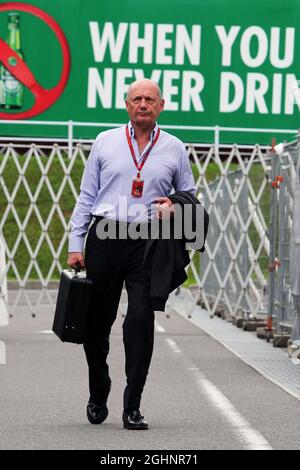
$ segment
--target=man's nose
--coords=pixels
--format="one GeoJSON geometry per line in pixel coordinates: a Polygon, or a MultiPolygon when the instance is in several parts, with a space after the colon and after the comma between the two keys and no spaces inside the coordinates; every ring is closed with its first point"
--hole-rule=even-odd
{"type": "Polygon", "coordinates": [[[143,97],[140,104],[140,107],[144,109],[147,108],[147,102],[143,97]]]}

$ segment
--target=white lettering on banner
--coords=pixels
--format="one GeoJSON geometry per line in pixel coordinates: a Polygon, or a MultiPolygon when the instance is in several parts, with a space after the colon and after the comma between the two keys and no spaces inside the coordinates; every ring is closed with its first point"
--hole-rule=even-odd
{"type": "MultiPolygon", "coordinates": [[[[204,107],[202,103],[200,95],[204,87],[204,78],[199,72],[187,71],[182,72],[177,70],[158,70],[156,69],[151,72],[150,77],[157,82],[162,82],[162,92],[166,102],[165,107],[166,110],[179,110],[179,101],[181,111],[189,111],[193,108],[195,111],[200,112],[204,111],[204,107]],[[183,91],[179,94],[179,86],[183,91]]],[[[125,109],[125,104],[124,102],[130,82],[146,77],[142,69],[123,69],[119,68],[115,70],[108,68],[102,69],[101,74],[105,78],[101,79],[100,72],[97,68],[89,68],[88,77],[88,90],[87,107],[92,108],[97,108],[97,98],[99,98],[100,106],[106,109],[111,108],[113,92],[115,92],[115,109],[125,109]]]]}
{"type": "Polygon", "coordinates": [[[281,104],[282,84],[282,74],[276,73],[273,77],[273,84],[272,105],[272,114],[280,114],[281,112],[281,104]]]}
{"type": "Polygon", "coordinates": [[[190,65],[200,65],[201,38],[201,25],[192,25],[192,37],[189,36],[187,29],[185,25],[177,25],[176,30],[176,44],[175,63],[179,65],[184,64],[184,56],[185,51],[189,59],[190,65]]]}
{"type": "Polygon", "coordinates": [[[119,23],[118,29],[117,38],[115,38],[113,26],[113,23],[109,22],[105,23],[103,28],[102,37],[100,37],[99,24],[98,22],[90,22],[89,24],[95,62],[102,62],[104,59],[107,47],[109,46],[111,62],[115,63],[119,63],[122,53],[125,39],[128,27],[128,23],[119,23]]]}
{"type": "Polygon", "coordinates": [[[277,68],[286,68],[291,66],[293,62],[294,58],[295,29],[290,27],[286,28],[285,39],[285,49],[284,56],[281,60],[279,57],[280,41],[280,27],[271,27],[271,44],[270,57],[270,61],[273,66],[277,68]]]}
{"type": "Polygon", "coordinates": [[[285,108],[284,110],[285,114],[293,114],[294,110],[294,107],[297,103],[298,110],[300,110],[300,104],[298,99],[297,101],[297,94],[299,97],[299,88],[296,76],[293,74],[287,74],[286,79],[286,83],[285,104],[285,108]]]}
{"type": "Polygon", "coordinates": [[[172,55],[166,55],[166,50],[171,49],[172,47],[172,40],[166,38],[166,35],[172,33],[174,28],[174,26],[170,24],[158,24],[157,27],[157,38],[156,59],[156,63],[159,64],[172,64],[172,55]]]}
{"type": "Polygon", "coordinates": [[[111,108],[112,102],[112,89],[113,69],[104,69],[103,75],[104,75],[103,83],[100,77],[99,72],[97,68],[92,67],[88,69],[88,89],[87,104],[88,108],[96,108],[97,104],[97,96],[100,98],[102,107],[106,109],[111,108]]]}
{"type": "Polygon", "coordinates": [[[298,107],[300,111],[300,90],[299,86],[300,84],[300,80],[296,80],[292,85],[292,92],[294,96],[295,101],[298,106],[298,107]]]}
{"type": "Polygon", "coordinates": [[[117,74],[116,81],[116,91],[115,108],[118,109],[124,109],[125,105],[124,101],[129,85],[133,80],[133,70],[131,69],[119,69],[117,74]],[[126,83],[126,78],[128,81],[127,85],[126,83]]]}
{"type": "Polygon", "coordinates": [[[178,86],[174,85],[174,81],[179,79],[180,75],[179,71],[173,70],[166,70],[164,71],[163,80],[163,90],[164,90],[163,94],[165,101],[165,110],[176,111],[178,110],[178,102],[172,101],[172,97],[174,96],[178,96],[178,86]]]}
{"type": "Polygon", "coordinates": [[[191,71],[184,71],[183,74],[183,79],[182,81],[184,85],[182,88],[182,98],[181,107],[182,111],[190,111],[191,107],[191,101],[195,111],[200,112],[204,111],[204,108],[201,99],[200,95],[204,87],[204,80],[203,75],[197,72],[191,71]]]}
{"type": "Polygon", "coordinates": [[[132,23],[130,26],[130,39],[129,56],[128,63],[138,63],[138,49],[142,47],[144,51],[143,60],[143,64],[150,64],[152,61],[153,37],[153,32],[154,24],[145,24],[144,29],[144,38],[139,37],[139,23],[132,23]]]}
{"type": "Polygon", "coordinates": [[[260,114],[267,114],[268,112],[267,106],[265,101],[264,96],[268,90],[269,86],[268,78],[264,75],[259,73],[249,73],[247,79],[247,84],[246,107],[246,112],[250,114],[255,112],[255,105],[257,105],[257,108],[260,114]]]}
{"type": "Polygon", "coordinates": [[[240,30],[240,26],[232,26],[227,34],[223,25],[216,25],[215,28],[220,41],[222,46],[222,65],[225,66],[230,66],[231,64],[231,50],[234,42],[240,30]]]}
{"type": "Polygon", "coordinates": [[[240,47],[240,51],[241,57],[245,65],[249,67],[255,68],[261,66],[265,62],[268,52],[268,41],[267,36],[265,32],[262,28],[255,26],[251,26],[246,29],[243,34],[241,40],[240,47]],[[251,41],[255,38],[257,38],[257,44],[258,44],[256,56],[252,57],[250,52],[251,46],[251,41]]]}
{"type": "MultiPolygon", "coordinates": [[[[249,67],[253,68],[261,66],[265,62],[269,51],[270,61],[271,65],[277,68],[286,68],[292,65],[294,58],[294,46],[295,28],[289,27],[285,29],[284,54],[284,58],[279,58],[280,42],[280,28],[276,27],[271,28],[270,44],[269,46],[267,34],[261,27],[255,26],[249,26],[242,34],[240,45],[240,55],[243,63],[249,67]],[[258,46],[255,58],[251,56],[251,40],[256,39],[258,46]]],[[[232,56],[232,49],[240,31],[240,26],[231,26],[227,33],[223,25],[216,25],[215,28],[222,47],[222,66],[231,66],[232,56]]]]}
{"type": "Polygon", "coordinates": [[[243,83],[241,79],[237,74],[229,72],[221,72],[220,91],[220,112],[229,113],[233,112],[240,108],[243,101],[244,92],[243,87],[243,83]],[[231,102],[229,101],[230,91],[230,85],[232,84],[234,88],[234,97],[231,102]]]}
{"type": "MultiPolygon", "coordinates": [[[[122,22],[118,23],[89,21],[89,28],[94,62],[103,66],[88,68],[87,108],[95,108],[100,105],[104,109],[125,109],[124,101],[129,84],[134,80],[149,78],[160,84],[165,101],[165,110],[172,112],[204,112],[206,104],[201,97],[206,85],[209,89],[205,95],[210,96],[214,93],[215,81],[205,77],[201,68],[202,26],[198,24],[188,25],[181,24],[129,23],[122,22]],[[139,64],[138,68],[127,68],[125,64],[139,64]],[[142,68],[140,64],[151,64],[154,69],[148,67],[142,68]]],[[[300,100],[295,98],[299,88],[294,73],[277,73],[292,66],[295,54],[295,28],[291,27],[282,28],[278,27],[251,25],[243,29],[240,25],[227,26],[218,24],[213,29],[219,50],[213,42],[202,50],[207,54],[221,54],[220,63],[220,72],[214,71],[220,75],[219,113],[233,113],[242,109],[245,114],[293,114],[299,108],[300,100]],[[273,69],[273,74],[266,70],[266,66],[273,69]]]]}
{"type": "MultiPolygon", "coordinates": [[[[220,112],[228,113],[236,111],[241,108],[244,101],[246,113],[251,114],[257,111],[262,114],[267,114],[270,108],[275,115],[281,113],[281,98],[283,86],[282,74],[274,73],[271,79],[263,74],[257,73],[248,73],[245,84],[240,76],[231,72],[222,72],[221,75],[220,85],[221,89],[220,94],[220,112]],[[272,86],[272,99],[268,98],[270,106],[267,106],[267,97],[272,86]],[[233,90],[232,97],[230,101],[230,88],[233,90]]],[[[300,91],[294,74],[287,74],[285,79],[284,98],[285,105],[284,110],[284,114],[293,114],[295,104],[300,109],[299,102],[295,97],[296,88],[300,91]]]]}
{"type": "Polygon", "coordinates": [[[156,27],[156,64],[173,64],[173,56],[166,54],[168,50],[175,50],[174,64],[183,65],[185,54],[191,65],[200,65],[201,39],[201,25],[192,25],[190,35],[186,26],[181,24],[176,25],[176,36],[168,39],[167,35],[174,33],[174,25],[170,24],[158,24],[156,25],[149,23],[144,24],[144,33],[142,37],[140,35],[140,25],[137,23],[119,23],[115,34],[113,23],[109,22],[104,23],[101,34],[99,23],[92,20],[89,25],[94,57],[95,62],[103,62],[108,48],[111,60],[114,63],[120,62],[129,29],[128,60],[129,63],[138,63],[138,50],[143,48],[143,64],[149,64],[153,62],[154,27],[156,27]]]}

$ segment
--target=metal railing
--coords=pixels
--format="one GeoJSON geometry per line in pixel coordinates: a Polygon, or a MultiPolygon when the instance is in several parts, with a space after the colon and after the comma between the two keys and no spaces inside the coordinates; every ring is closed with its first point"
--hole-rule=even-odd
{"type": "MultiPolygon", "coordinates": [[[[20,141],[25,142],[46,142],[67,143],[69,157],[71,157],[74,144],[81,142],[92,142],[92,139],[83,139],[76,136],[78,130],[84,128],[98,128],[99,132],[103,130],[122,126],[126,123],[89,122],[83,122],[70,120],[66,121],[48,121],[38,120],[34,121],[26,120],[0,120],[0,130],[2,124],[14,127],[19,126],[48,128],[55,127],[62,128],[65,132],[65,137],[56,138],[50,137],[24,137],[14,136],[12,141],[16,142],[20,141]]],[[[235,134],[240,133],[270,134],[295,135],[298,130],[290,129],[249,128],[218,126],[220,125],[210,126],[167,125],[160,125],[161,128],[167,131],[180,130],[197,131],[197,140],[201,141],[201,132],[211,132],[211,140],[217,150],[222,140],[222,134],[226,134],[231,133],[235,134]]],[[[12,137],[2,135],[1,139],[3,142],[12,140],[12,137]]],[[[250,147],[246,145],[240,147],[250,147]]]]}

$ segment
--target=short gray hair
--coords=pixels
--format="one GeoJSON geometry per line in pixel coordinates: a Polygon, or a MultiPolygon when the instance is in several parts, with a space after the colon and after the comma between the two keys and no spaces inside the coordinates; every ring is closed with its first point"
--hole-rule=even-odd
{"type": "Polygon", "coordinates": [[[160,101],[161,100],[163,99],[163,95],[161,90],[158,84],[154,80],[148,79],[144,78],[146,79],[137,80],[131,83],[128,88],[126,96],[126,100],[128,100],[130,94],[132,89],[132,86],[137,83],[143,81],[148,81],[152,83],[156,87],[160,101]]]}

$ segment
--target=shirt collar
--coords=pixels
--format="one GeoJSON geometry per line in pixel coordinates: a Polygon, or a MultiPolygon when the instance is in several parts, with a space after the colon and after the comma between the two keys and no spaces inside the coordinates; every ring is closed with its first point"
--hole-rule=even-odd
{"type": "MultiPolygon", "coordinates": [[[[152,130],[150,138],[151,142],[154,140],[158,131],[158,126],[157,121],[153,130],[152,130]]],[[[134,128],[131,123],[131,121],[128,122],[128,127],[130,134],[131,138],[135,137],[134,132],[134,128]]]]}

